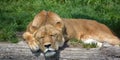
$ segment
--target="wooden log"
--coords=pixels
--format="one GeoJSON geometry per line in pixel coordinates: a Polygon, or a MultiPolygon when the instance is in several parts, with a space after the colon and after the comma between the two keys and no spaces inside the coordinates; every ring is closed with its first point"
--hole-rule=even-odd
{"type": "MultiPolygon", "coordinates": [[[[118,47],[103,47],[101,48],[93,48],[89,49],[83,48],[65,48],[64,50],[60,50],[59,58],[57,57],[59,59],[55,59],[56,60],[120,60],[120,48],[118,47]]],[[[45,59],[43,55],[40,55],[38,52],[39,56],[34,55],[30,50],[26,43],[22,41],[16,44],[8,43],[0,43],[0,60],[45,60],[45,59]]],[[[46,60],[49,60],[48,57],[46,60]]],[[[53,59],[50,60],[54,60],[54,59],[53,59]]]]}

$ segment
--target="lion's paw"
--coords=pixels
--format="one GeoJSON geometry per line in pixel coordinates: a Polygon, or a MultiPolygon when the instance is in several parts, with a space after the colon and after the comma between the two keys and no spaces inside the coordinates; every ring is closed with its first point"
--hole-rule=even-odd
{"type": "Polygon", "coordinates": [[[30,41],[28,42],[27,42],[29,47],[33,53],[35,52],[39,52],[40,51],[39,44],[37,41],[30,41]]]}

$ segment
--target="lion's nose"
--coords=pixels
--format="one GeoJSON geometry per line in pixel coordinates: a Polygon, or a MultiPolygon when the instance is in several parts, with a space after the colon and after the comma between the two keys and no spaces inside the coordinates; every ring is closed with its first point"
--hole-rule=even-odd
{"type": "Polygon", "coordinates": [[[51,44],[48,44],[44,45],[46,48],[48,48],[52,45],[51,44]]]}

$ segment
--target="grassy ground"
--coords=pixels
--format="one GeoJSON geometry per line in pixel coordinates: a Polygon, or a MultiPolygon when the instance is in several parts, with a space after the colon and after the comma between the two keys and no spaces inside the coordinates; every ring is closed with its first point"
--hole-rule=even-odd
{"type": "Polygon", "coordinates": [[[25,28],[29,21],[31,21],[36,14],[42,10],[52,11],[57,13],[59,15],[64,18],[79,18],[94,19],[100,22],[105,24],[109,27],[119,36],[120,36],[120,7],[119,9],[120,4],[120,0],[0,0],[0,41],[16,42],[18,41],[16,37],[16,32],[20,32],[25,30],[25,28]]]}

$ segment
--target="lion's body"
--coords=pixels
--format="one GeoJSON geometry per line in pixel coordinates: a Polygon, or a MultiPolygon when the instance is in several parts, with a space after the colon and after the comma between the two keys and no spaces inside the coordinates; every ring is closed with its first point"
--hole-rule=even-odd
{"type": "Polygon", "coordinates": [[[118,38],[114,35],[108,27],[103,24],[97,22],[93,20],[81,19],[62,19],[56,14],[52,12],[48,12],[44,11],[41,12],[35,16],[34,20],[31,22],[29,24],[26,31],[23,35],[23,37],[28,44],[31,49],[31,50],[35,51],[39,49],[40,49],[45,53],[47,54],[46,57],[47,55],[53,55],[54,51],[53,53],[54,50],[58,50],[58,47],[61,47],[64,43],[66,39],[67,37],[67,39],[76,38],[79,40],[81,40],[86,43],[89,43],[89,41],[99,42],[101,43],[106,42],[112,45],[118,45],[120,42],[118,38]],[[50,54],[49,54],[49,49],[52,53],[50,54]],[[47,51],[48,53],[46,53],[47,51]]]}
{"type": "Polygon", "coordinates": [[[66,31],[68,35],[68,38],[78,38],[76,39],[84,41],[90,39],[97,40],[99,42],[105,42],[115,45],[115,44],[119,44],[120,43],[118,38],[114,35],[113,34],[109,28],[103,24],[97,22],[93,20],[81,19],[64,19],[63,18],[66,29],[66,31]]]}

